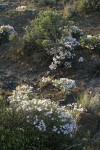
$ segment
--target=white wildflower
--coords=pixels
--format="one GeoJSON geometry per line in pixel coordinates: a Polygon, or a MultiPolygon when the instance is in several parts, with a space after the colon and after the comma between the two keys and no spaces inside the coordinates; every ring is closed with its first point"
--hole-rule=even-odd
{"type": "Polygon", "coordinates": [[[58,79],[52,80],[52,82],[54,86],[59,88],[65,92],[69,92],[72,88],[76,87],[75,81],[67,78],[62,78],[58,79]]]}
{"type": "Polygon", "coordinates": [[[92,35],[87,35],[87,39],[88,37],[89,39],[93,37],[92,35]]]}
{"type": "MultiPolygon", "coordinates": [[[[23,114],[25,115],[24,118],[26,118],[26,122],[29,124],[30,124],[40,132],[46,132],[44,131],[51,133],[53,132],[57,134],[69,135],[71,136],[76,132],[77,128],[76,123],[71,114],[67,111],[66,107],[62,107],[58,106],[55,102],[53,102],[48,99],[41,99],[31,98],[30,100],[30,94],[32,97],[32,87],[27,85],[17,86],[16,89],[12,94],[13,95],[9,97],[9,99],[11,102],[10,104],[11,108],[15,108],[15,110],[17,113],[21,111],[25,111],[24,112],[23,114]],[[26,94],[28,98],[27,101],[25,97],[26,96],[22,96],[26,94]],[[13,106],[12,104],[13,102],[13,106]],[[14,103],[15,102],[17,103],[14,103]]],[[[60,79],[60,82],[64,84],[64,82],[67,80],[63,79],[60,79]]],[[[72,85],[68,84],[71,89],[72,85]]]]}

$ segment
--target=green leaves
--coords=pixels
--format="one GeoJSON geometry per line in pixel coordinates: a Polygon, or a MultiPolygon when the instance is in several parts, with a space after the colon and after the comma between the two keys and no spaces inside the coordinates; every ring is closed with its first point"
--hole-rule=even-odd
{"type": "Polygon", "coordinates": [[[25,33],[23,37],[24,43],[24,44],[29,43],[33,43],[37,45],[39,45],[39,47],[42,47],[45,52],[49,54],[50,52],[50,50],[52,46],[53,43],[53,45],[57,43],[57,40],[61,38],[63,33],[63,30],[65,26],[69,28],[70,24],[68,20],[67,19],[62,17],[61,15],[54,11],[45,11],[41,13],[40,13],[36,19],[31,21],[30,24],[31,25],[26,26],[25,31],[25,33]]]}

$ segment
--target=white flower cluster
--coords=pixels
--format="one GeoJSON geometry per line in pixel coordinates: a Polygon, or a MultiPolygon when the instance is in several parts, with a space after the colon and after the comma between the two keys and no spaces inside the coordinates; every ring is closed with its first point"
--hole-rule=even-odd
{"type": "Polygon", "coordinates": [[[65,46],[70,48],[72,50],[77,46],[81,44],[76,40],[77,39],[70,37],[72,36],[69,36],[64,38],[65,43],[64,44],[65,46]]]}
{"type": "Polygon", "coordinates": [[[93,39],[91,38],[100,39],[100,36],[91,35],[87,35],[87,39],[93,39]]]}
{"type": "Polygon", "coordinates": [[[34,116],[33,117],[31,113],[30,113],[31,114],[26,117],[28,123],[32,123],[33,126],[41,131],[47,131],[47,130],[50,126],[51,130],[51,132],[56,132],[57,134],[61,134],[68,135],[72,136],[72,135],[76,130],[77,128],[75,120],[74,120],[69,112],[63,107],[58,107],[55,103],[50,101],[51,100],[46,99],[42,100],[36,99],[32,99],[31,101],[25,102],[25,101],[20,103],[19,108],[18,106],[17,111],[22,110],[22,109],[29,112],[30,111],[34,110],[34,112],[38,112],[34,114],[34,116]],[[45,123],[48,122],[47,124],[45,123]],[[53,127],[52,125],[53,123],[53,127]]]}
{"type": "Polygon", "coordinates": [[[19,101],[24,101],[22,100],[26,101],[24,100],[30,100],[32,96],[32,89],[34,89],[30,86],[26,85],[21,85],[23,86],[17,86],[15,90],[13,91],[12,95],[8,97],[8,101],[11,103],[15,103],[19,101]]]}
{"type": "Polygon", "coordinates": [[[90,39],[94,36],[91,35],[87,35],[87,38],[90,39]]]}
{"type": "Polygon", "coordinates": [[[70,92],[72,88],[75,88],[76,87],[75,80],[67,79],[69,78],[62,78],[58,79],[52,80],[53,85],[58,88],[65,92],[70,92]]]}
{"type": "Polygon", "coordinates": [[[84,58],[82,57],[80,57],[78,61],[80,63],[84,61],[84,58]]]}
{"type": "Polygon", "coordinates": [[[84,35],[83,31],[76,26],[72,26],[71,31],[71,33],[78,34],[80,36],[84,35]]]}
{"type": "Polygon", "coordinates": [[[18,11],[26,11],[27,10],[27,6],[21,5],[23,6],[19,6],[15,9],[18,11]]]}
{"type": "Polygon", "coordinates": [[[4,25],[0,26],[0,33],[3,33],[5,31],[10,35],[14,33],[16,33],[13,27],[9,25],[4,25]]]}
{"type": "Polygon", "coordinates": [[[84,46],[89,49],[93,50],[94,49],[100,49],[100,36],[95,35],[91,36],[93,35],[87,35],[85,39],[85,41],[84,46]]]}
{"type": "Polygon", "coordinates": [[[41,82],[46,83],[52,82],[51,81],[51,80],[50,76],[46,77],[43,76],[41,82]]]}
{"type": "Polygon", "coordinates": [[[32,92],[32,87],[25,85],[21,85],[23,86],[18,86],[14,92],[13,91],[13,96],[11,96],[9,97],[11,104],[15,101],[19,101],[18,102],[17,106],[15,103],[15,106],[16,112],[24,111],[26,112],[24,117],[26,118],[26,122],[29,124],[32,124],[34,128],[35,128],[41,132],[46,132],[67,135],[71,136],[76,132],[77,128],[76,122],[72,117],[70,113],[69,113],[65,107],[60,107],[54,102],[52,102],[48,99],[31,99],[30,101],[29,97],[27,101],[26,97],[24,100],[25,95],[30,96],[26,94],[28,94],[32,92]],[[17,99],[16,97],[17,94],[17,99]]]}
{"type": "Polygon", "coordinates": [[[59,44],[63,46],[58,47],[57,51],[56,49],[55,51],[54,48],[51,49],[51,53],[50,54],[54,55],[53,57],[53,61],[49,67],[52,71],[53,70],[56,69],[58,65],[62,63],[64,60],[64,65],[68,68],[72,67],[71,66],[72,61],[71,63],[71,61],[67,61],[73,59],[75,56],[75,48],[81,44],[74,38],[73,38],[70,36],[67,37],[66,35],[65,37],[60,40],[59,39],[59,44]]]}
{"type": "Polygon", "coordinates": [[[42,88],[46,86],[51,83],[52,83],[52,77],[49,76],[45,77],[43,76],[39,83],[38,84],[40,88],[42,88]]]}
{"type": "Polygon", "coordinates": [[[72,136],[75,132],[77,129],[76,121],[72,118],[72,116],[69,112],[65,110],[65,107],[58,107],[57,110],[58,117],[61,124],[60,124],[58,128],[56,128],[58,127],[54,125],[52,131],[57,132],[55,133],[61,134],[61,133],[65,135],[69,135],[72,136]]]}

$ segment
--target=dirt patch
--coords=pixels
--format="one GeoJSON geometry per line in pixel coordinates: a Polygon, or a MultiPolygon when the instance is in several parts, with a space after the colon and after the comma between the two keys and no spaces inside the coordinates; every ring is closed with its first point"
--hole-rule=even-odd
{"type": "Polygon", "coordinates": [[[93,35],[98,34],[100,34],[100,16],[99,18],[100,14],[96,12],[95,12],[93,13],[92,13],[88,15],[76,15],[72,18],[76,25],[82,29],[85,33],[93,35]]]}

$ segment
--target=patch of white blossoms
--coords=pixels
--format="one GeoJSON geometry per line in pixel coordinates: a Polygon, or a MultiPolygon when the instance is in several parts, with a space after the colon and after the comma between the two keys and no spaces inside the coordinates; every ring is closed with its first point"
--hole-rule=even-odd
{"type": "MultiPolygon", "coordinates": [[[[8,97],[8,101],[11,103],[16,103],[20,101],[23,102],[21,101],[30,100],[32,98],[33,94],[32,93],[32,89],[34,89],[30,86],[26,85],[21,85],[23,86],[17,86],[15,90],[13,91],[12,95],[8,97]]],[[[26,102],[27,104],[27,101],[26,102]]]]}
{"type": "Polygon", "coordinates": [[[43,76],[41,82],[45,83],[50,82],[51,82],[52,78],[51,80],[50,76],[46,77],[43,76]]]}
{"type": "Polygon", "coordinates": [[[90,35],[88,35],[84,37],[83,40],[84,41],[82,46],[87,48],[88,49],[95,50],[93,49],[97,50],[97,48],[99,52],[100,46],[100,36],[98,35],[92,35],[94,36],[90,35]]]}
{"type": "Polygon", "coordinates": [[[87,38],[90,39],[94,36],[91,35],[87,35],[87,38]]]}
{"type": "Polygon", "coordinates": [[[23,6],[18,6],[16,9],[16,11],[22,11],[22,12],[27,10],[27,6],[21,5],[23,6]]]}
{"type": "Polygon", "coordinates": [[[10,35],[16,33],[16,32],[12,26],[8,25],[4,25],[0,26],[0,33],[3,33],[5,31],[10,35]]]}
{"type": "Polygon", "coordinates": [[[71,90],[72,89],[76,87],[75,80],[67,79],[69,78],[62,78],[58,79],[52,80],[53,85],[58,88],[65,92],[70,92],[71,90]]]}
{"type": "MultiPolygon", "coordinates": [[[[55,70],[58,66],[62,65],[66,67],[67,68],[68,68],[72,67],[72,63],[74,59],[77,59],[76,54],[77,49],[80,45],[80,43],[79,38],[84,35],[83,31],[76,26],[72,26],[72,27],[68,32],[68,28],[67,30],[66,28],[62,30],[62,37],[61,39],[57,39],[56,44],[56,46],[52,47],[50,50],[50,55],[54,56],[53,57],[53,60],[50,66],[48,67],[52,70],[55,70]],[[68,35],[69,33],[69,37],[68,35]]],[[[60,28],[59,30],[61,30],[60,28]]]]}
{"type": "Polygon", "coordinates": [[[73,33],[79,36],[80,36],[84,35],[83,31],[76,26],[72,26],[71,31],[71,33],[73,33]]]}
{"type": "Polygon", "coordinates": [[[66,35],[65,37],[61,39],[58,41],[60,45],[57,49],[57,50],[54,48],[52,48],[50,54],[55,56],[53,56],[53,61],[49,67],[52,71],[53,70],[56,69],[58,65],[62,63],[68,68],[72,67],[71,62],[72,64],[71,60],[76,56],[75,53],[75,48],[81,44],[74,38],[73,38],[70,36],[67,37],[66,35]]]}
{"type": "Polygon", "coordinates": [[[17,113],[21,111],[25,111],[26,112],[24,117],[26,118],[26,122],[29,124],[34,125],[32,126],[41,132],[46,132],[60,134],[71,136],[76,132],[77,128],[76,122],[72,117],[72,116],[67,110],[65,107],[60,107],[54,102],[52,102],[48,99],[35,99],[37,98],[30,99],[30,95],[32,94],[32,87],[27,85],[21,85],[23,86],[18,86],[16,89],[8,99],[9,99],[11,105],[9,106],[15,105],[15,107],[14,107],[17,113]],[[17,106],[15,102],[15,100],[17,102],[17,106]]]}

